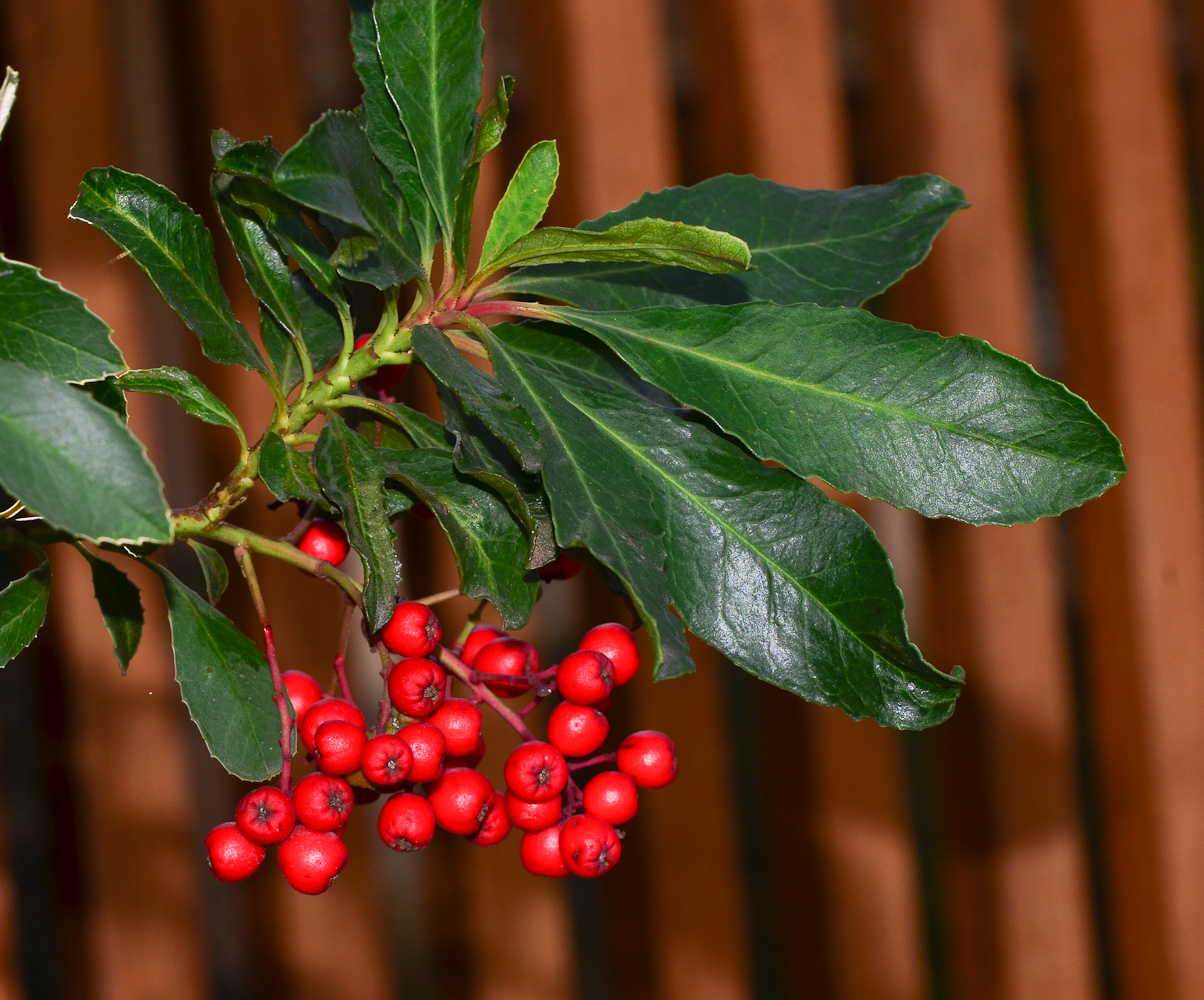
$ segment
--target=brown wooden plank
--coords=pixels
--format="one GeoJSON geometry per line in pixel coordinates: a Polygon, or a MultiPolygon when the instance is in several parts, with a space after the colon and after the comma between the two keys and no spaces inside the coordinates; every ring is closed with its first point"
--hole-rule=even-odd
{"type": "Polygon", "coordinates": [[[0,1000],[21,1000],[26,995],[21,982],[22,978],[17,956],[18,936],[16,889],[10,870],[6,823],[5,817],[0,813],[0,1000]]]}

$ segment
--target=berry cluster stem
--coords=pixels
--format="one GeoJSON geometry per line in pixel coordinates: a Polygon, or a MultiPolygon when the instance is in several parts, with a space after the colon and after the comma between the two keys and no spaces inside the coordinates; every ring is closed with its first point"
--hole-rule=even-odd
{"type": "Polygon", "coordinates": [[[348,701],[352,700],[350,689],[345,670],[346,655],[351,631],[351,627],[355,604],[349,599],[345,597],[338,647],[333,666],[340,688],[341,696],[348,701]]]}
{"type": "Polygon", "coordinates": [[[485,685],[473,682],[472,675],[473,671],[457,656],[445,647],[439,647],[435,655],[441,666],[471,689],[474,700],[488,705],[492,709],[517,732],[524,742],[536,740],[536,736],[519,715],[507,705],[485,685]]]}

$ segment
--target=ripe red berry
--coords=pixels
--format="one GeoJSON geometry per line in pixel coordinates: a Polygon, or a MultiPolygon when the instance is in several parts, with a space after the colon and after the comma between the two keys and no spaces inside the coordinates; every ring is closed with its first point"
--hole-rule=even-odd
{"type": "Polygon", "coordinates": [[[321,832],[333,831],[347,822],[352,810],[354,800],[352,787],[342,778],[313,772],[301,779],[294,788],[294,804],[298,822],[311,830],[321,832]]]}
{"type": "Polygon", "coordinates": [[[445,767],[456,767],[460,766],[471,767],[476,767],[485,756],[486,748],[485,740],[483,736],[478,739],[477,744],[473,751],[469,754],[452,757],[450,756],[445,759],[445,767]]]}
{"type": "Polygon", "coordinates": [[[366,729],[366,723],[362,712],[351,702],[341,698],[325,698],[314,704],[300,719],[297,732],[308,752],[313,753],[315,749],[315,740],[317,729],[327,721],[338,720],[350,722],[362,729],[366,729]]]}
{"type": "MultiPolygon", "coordinates": [[[[476,653],[473,665],[475,669],[487,674],[498,674],[519,678],[525,673],[534,674],[540,670],[540,659],[538,653],[531,644],[522,639],[506,636],[489,641],[476,653]]],[[[527,682],[516,683],[487,679],[485,685],[502,697],[512,697],[526,692],[531,687],[527,682]]]]}
{"type": "Polygon", "coordinates": [[[439,824],[451,833],[471,836],[479,830],[485,817],[494,792],[492,785],[487,777],[474,768],[449,768],[429,788],[427,798],[439,824]]]}
{"type": "Polygon", "coordinates": [[[630,776],[618,771],[606,771],[596,775],[586,784],[583,794],[583,806],[586,813],[599,817],[614,826],[619,826],[630,821],[638,812],[638,793],[636,784],[630,776]]]}
{"type": "Polygon", "coordinates": [[[476,655],[485,645],[496,639],[506,637],[506,633],[501,629],[491,625],[483,624],[478,624],[472,630],[460,654],[460,659],[470,667],[474,666],[476,655]]]}
{"type": "Polygon", "coordinates": [[[441,730],[427,723],[412,723],[401,728],[398,733],[411,749],[412,755],[412,763],[409,780],[414,783],[424,783],[433,781],[443,772],[446,752],[446,740],[441,730]]]}
{"type": "Polygon", "coordinates": [[[562,797],[559,795],[541,802],[531,803],[516,796],[508,790],[505,795],[505,807],[509,818],[514,827],[526,832],[538,832],[558,823],[563,807],[562,797]]]}
{"type": "Polygon", "coordinates": [[[348,860],[348,849],[337,833],[316,831],[299,824],[277,850],[278,865],[287,882],[295,889],[303,893],[316,895],[326,891],[348,860]]]}
{"type": "Polygon", "coordinates": [[[399,734],[383,734],[368,740],[362,753],[361,768],[366,778],[375,784],[388,787],[402,782],[410,775],[413,762],[413,755],[410,747],[399,734]]]}
{"type": "Polygon", "coordinates": [[[561,552],[555,559],[541,567],[538,572],[541,580],[545,582],[570,579],[578,574],[582,568],[582,563],[561,552]]]}
{"type": "Polygon", "coordinates": [[[446,751],[449,756],[467,756],[474,751],[480,738],[483,719],[481,711],[467,699],[459,698],[452,698],[446,700],[428,719],[429,723],[443,732],[446,740],[446,751]]]}
{"type": "Polygon", "coordinates": [[[389,672],[387,684],[390,701],[397,711],[410,717],[426,718],[443,703],[446,687],[446,675],[440,666],[432,660],[422,657],[412,657],[403,660],[394,665],[389,672]]]}
{"type": "Polygon", "coordinates": [[[390,650],[405,657],[423,657],[434,650],[442,637],[441,625],[431,608],[419,602],[409,601],[397,604],[393,615],[380,632],[381,639],[390,650]]]}
{"type": "MultiPolygon", "coordinates": [[[[394,388],[404,379],[410,368],[409,364],[392,364],[384,365],[373,374],[362,380],[362,385],[376,392],[386,392],[394,388]]],[[[358,350],[365,346],[373,337],[370,332],[358,336],[354,343],[354,349],[358,350]]]]}
{"type": "Polygon", "coordinates": [[[479,846],[491,846],[503,840],[509,833],[511,829],[511,823],[506,812],[503,795],[495,790],[485,808],[485,814],[480,828],[477,833],[471,836],[471,842],[479,846]]]}
{"type": "Polygon", "coordinates": [[[581,877],[592,878],[603,875],[617,864],[621,856],[621,840],[612,825],[601,818],[588,814],[572,816],[561,829],[559,840],[561,855],[568,870],[581,877]]]}
{"type": "Polygon", "coordinates": [[[221,881],[232,882],[247,878],[256,871],[266,856],[266,848],[247,839],[242,833],[235,822],[227,822],[214,827],[206,837],[205,842],[209,866],[214,876],[221,881]]]}
{"type": "Polygon", "coordinates": [[[346,776],[360,769],[363,752],[367,742],[365,730],[354,723],[341,720],[332,720],[323,723],[315,733],[315,756],[318,769],[326,775],[346,776]]]}
{"type": "Polygon", "coordinates": [[[529,741],[522,744],[513,751],[505,763],[504,776],[508,789],[518,797],[531,802],[541,802],[558,796],[566,786],[569,771],[563,755],[553,745],[540,741],[529,741]]]}
{"type": "Polygon", "coordinates": [[[549,716],[547,727],[548,741],[567,757],[584,757],[596,751],[606,739],[609,729],[609,723],[605,715],[592,706],[580,705],[565,701],[557,705],[549,716]]]}
{"type": "Polygon", "coordinates": [[[609,658],[604,654],[594,650],[580,650],[567,656],[558,666],[556,676],[556,686],[563,698],[576,704],[590,705],[600,701],[609,695],[614,686],[614,668],[609,658]]]}
{"type": "Polygon", "coordinates": [[[422,796],[412,793],[397,793],[389,798],[382,807],[378,819],[378,832],[383,842],[393,850],[404,852],[415,851],[425,847],[433,840],[436,827],[435,815],[428,801],[422,796]]]}
{"type": "Polygon", "coordinates": [[[253,843],[264,846],[278,844],[288,836],[295,823],[295,812],[293,803],[289,796],[276,787],[266,786],[254,790],[243,797],[235,810],[235,821],[241,833],[253,843]]]}
{"type": "Polygon", "coordinates": [[[579,644],[578,650],[592,649],[602,653],[612,661],[614,672],[614,682],[616,686],[629,682],[638,672],[639,664],[639,654],[632,632],[620,623],[606,623],[595,627],[587,632],[579,644]]]}
{"type": "Polygon", "coordinates": [[[558,878],[567,876],[568,870],[560,851],[560,827],[555,824],[537,832],[528,832],[524,834],[520,843],[520,859],[525,868],[532,874],[558,878]]]}
{"type": "Polygon", "coordinates": [[[323,698],[322,689],[315,679],[306,672],[299,670],[288,670],[281,675],[286,694],[290,699],[296,719],[301,719],[312,705],[323,698]]]}
{"type": "Polygon", "coordinates": [[[674,743],[666,734],[655,731],[640,731],[628,736],[620,745],[617,752],[616,764],[619,770],[631,777],[639,787],[652,789],[667,786],[674,778],[677,771],[677,762],[674,743]]]}
{"type": "Polygon", "coordinates": [[[298,543],[298,548],[309,555],[328,562],[338,567],[349,555],[350,546],[346,533],[338,523],[324,518],[315,518],[298,543]]]}

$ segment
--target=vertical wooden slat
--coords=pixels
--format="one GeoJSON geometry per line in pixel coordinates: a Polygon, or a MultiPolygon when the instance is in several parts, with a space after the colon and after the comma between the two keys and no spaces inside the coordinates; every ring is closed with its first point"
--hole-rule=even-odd
{"type": "Polygon", "coordinates": [[[9,869],[9,856],[6,823],[4,816],[0,814],[0,1000],[22,1000],[25,994],[22,986],[17,954],[18,929],[16,921],[16,888],[9,869]]]}

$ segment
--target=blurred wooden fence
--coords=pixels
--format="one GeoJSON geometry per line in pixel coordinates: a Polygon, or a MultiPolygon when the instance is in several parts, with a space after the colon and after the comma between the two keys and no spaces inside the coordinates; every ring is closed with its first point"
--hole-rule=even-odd
{"type": "MultiPolygon", "coordinates": [[[[953,721],[933,732],[905,737],[760,687],[700,649],[698,675],[616,699],[616,726],[658,726],[679,738],[681,780],[646,801],[618,869],[597,884],[541,882],[520,870],[514,842],[486,852],[444,837],[422,855],[395,857],[378,845],[368,816],[352,824],[352,862],[334,890],[317,900],[295,896],[271,870],[240,886],[217,886],[202,869],[202,831],[227,817],[239,792],[207,758],[176,697],[160,598],[147,587],[148,633],[127,678],[119,677],[79,559],[57,558],[52,632],[0,676],[0,998],[58,998],[740,998],[1137,1000],[1204,996],[1204,539],[1197,261],[1204,171],[1204,3],[1188,0],[491,0],[487,76],[518,76],[511,130],[480,188],[487,206],[531,141],[556,137],[565,166],[551,221],[566,225],[622,205],[646,190],[735,170],[805,187],[832,187],[933,170],[962,185],[974,207],[954,218],[928,262],[874,308],[924,327],[985,337],[1084,394],[1122,439],[1131,470],[1118,489],[1059,522],[983,530],[864,508],[898,563],[916,641],[940,667],[966,666],[967,688],[953,721]]],[[[206,214],[209,129],[292,143],[323,108],[356,104],[340,0],[8,0],[0,11],[0,58],[22,71],[21,97],[0,151],[0,247],[80,292],[114,328],[131,364],[197,363],[195,346],[138,272],[95,232],[65,219],[83,171],[109,162],[156,177],[206,214]]],[[[230,444],[141,399],[130,420],[168,474],[170,500],[195,498],[231,463],[230,444]]],[[[273,572],[266,581],[286,662],[322,671],[334,650],[335,611],[318,588],[273,572]]],[[[595,581],[553,586],[530,633],[553,658],[610,608],[595,581]]],[[[418,528],[404,542],[415,594],[446,586],[454,569],[418,528]]],[[[258,422],[267,407],[253,380],[214,370],[213,379],[241,415],[258,422]]],[[[254,320],[229,253],[221,261],[244,320],[254,320]]],[[[246,513],[264,530],[283,532],[282,516],[246,513]]]]}

